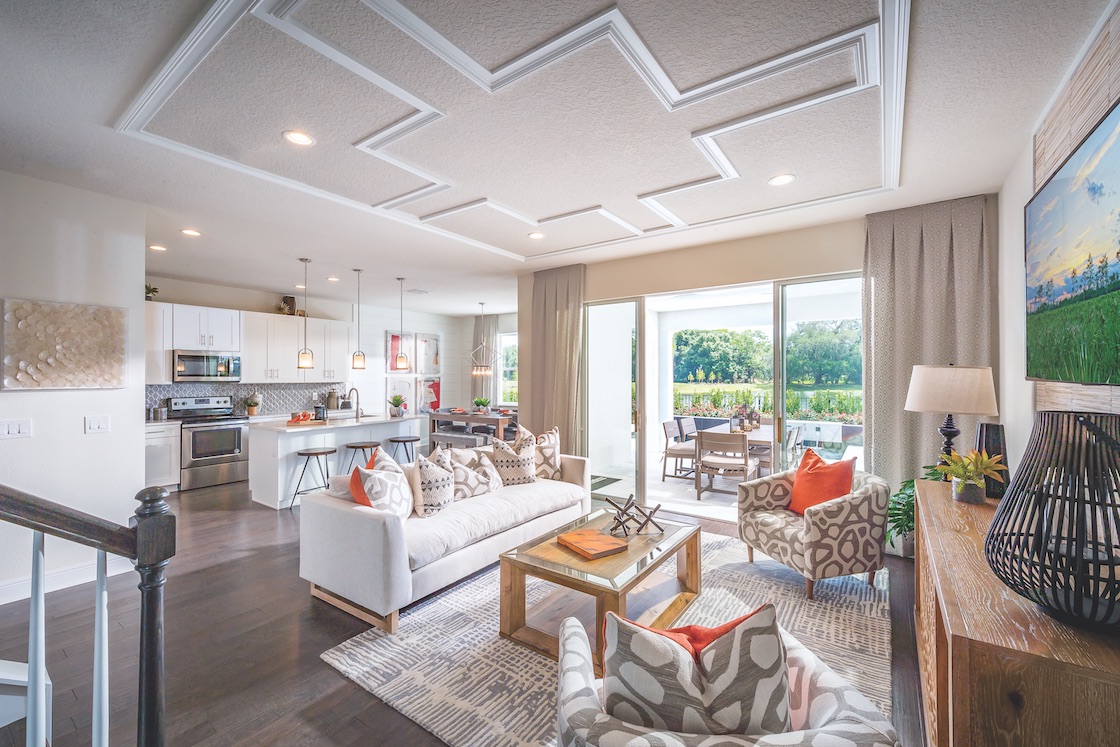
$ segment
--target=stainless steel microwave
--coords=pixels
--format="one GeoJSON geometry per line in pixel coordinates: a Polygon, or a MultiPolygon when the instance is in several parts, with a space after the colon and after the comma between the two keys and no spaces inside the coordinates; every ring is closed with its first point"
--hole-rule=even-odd
{"type": "Polygon", "coordinates": [[[240,356],[235,353],[226,353],[207,351],[173,350],[173,382],[236,382],[240,381],[241,365],[240,356]]]}

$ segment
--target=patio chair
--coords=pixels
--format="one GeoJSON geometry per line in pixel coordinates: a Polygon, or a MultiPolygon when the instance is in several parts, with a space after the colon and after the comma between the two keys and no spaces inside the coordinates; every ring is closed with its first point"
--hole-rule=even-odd
{"type": "Polygon", "coordinates": [[[758,472],[759,460],[750,456],[749,448],[744,434],[718,433],[707,431],[700,431],[697,435],[697,451],[694,474],[697,501],[702,500],[702,492],[707,491],[735,494],[736,490],[722,490],[714,487],[714,476],[737,477],[747,481],[758,472]],[[703,488],[703,477],[706,473],[708,477],[708,488],[703,488]]]}
{"type": "Polygon", "coordinates": [[[675,463],[672,473],[674,477],[687,478],[691,475],[696,454],[696,442],[692,441],[685,443],[681,436],[681,432],[676,420],[669,420],[662,423],[666,440],[662,461],[663,466],[662,477],[663,483],[667,475],[669,461],[673,459],[675,463]],[[686,459],[688,463],[687,467],[682,464],[686,459]]]}
{"type": "Polygon", "coordinates": [[[681,441],[686,442],[692,440],[698,431],[695,418],[693,417],[683,417],[679,419],[680,429],[681,441]]]}

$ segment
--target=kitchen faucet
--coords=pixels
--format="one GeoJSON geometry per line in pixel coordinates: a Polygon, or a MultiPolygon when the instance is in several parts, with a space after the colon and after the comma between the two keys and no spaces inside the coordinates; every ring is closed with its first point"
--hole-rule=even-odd
{"type": "Polygon", "coordinates": [[[361,416],[361,410],[359,406],[359,400],[360,394],[356,388],[353,387],[347,392],[346,399],[353,399],[353,406],[355,414],[355,420],[360,420],[361,416]]]}

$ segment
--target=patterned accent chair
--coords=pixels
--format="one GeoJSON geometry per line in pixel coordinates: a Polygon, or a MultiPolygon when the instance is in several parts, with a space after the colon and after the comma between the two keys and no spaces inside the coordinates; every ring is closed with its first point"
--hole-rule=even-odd
{"type": "Polygon", "coordinates": [[[753,561],[753,550],[757,549],[802,574],[806,579],[806,596],[812,600],[815,580],[867,572],[869,584],[873,585],[875,572],[884,566],[886,521],[889,492],[888,484],[880,477],[858,470],[853,473],[852,492],[838,498],[808,508],[803,516],[789,509],[796,470],[789,470],[740,484],[738,490],[739,536],[748,545],[748,560],[753,561]]]}
{"type": "Polygon", "coordinates": [[[791,732],[755,737],[744,735],[710,735],[669,732],[626,722],[606,714],[600,701],[600,687],[594,676],[590,644],[582,624],[574,618],[567,618],[561,626],[559,653],[558,740],[559,747],[588,747],[604,745],[653,745],[661,747],[809,747],[816,745],[843,745],[847,747],[902,747],[893,726],[866,697],[834,672],[788,633],[782,632],[786,648],[790,699],[791,732]]]}

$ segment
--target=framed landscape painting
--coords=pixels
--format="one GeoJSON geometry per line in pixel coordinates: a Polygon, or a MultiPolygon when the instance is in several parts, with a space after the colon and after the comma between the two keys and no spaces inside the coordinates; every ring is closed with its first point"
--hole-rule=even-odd
{"type": "Polygon", "coordinates": [[[1120,107],[1113,108],[1025,207],[1026,271],[1026,327],[1027,375],[1028,379],[1094,384],[1120,384],[1120,142],[1120,107]]]}

